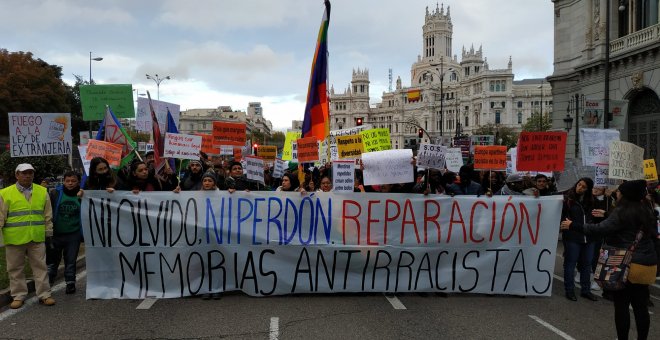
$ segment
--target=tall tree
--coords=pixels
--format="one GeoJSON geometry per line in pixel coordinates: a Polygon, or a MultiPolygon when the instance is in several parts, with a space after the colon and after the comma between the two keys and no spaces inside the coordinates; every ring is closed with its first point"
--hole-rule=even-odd
{"type": "Polygon", "coordinates": [[[0,49],[0,141],[9,142],[8,117],[8,112],[38,112],[49,113],[70,112],[69,97],[69,88],[62,80],[62,68],[56,65],[52,65],[40,59],[35,59],[31,52],[10,52],[5,49],[0,49]]]}
{"type": "Polygon", "coordinates": [[[516,145],[518,140],[518,133],[512,128],[494,124],[490,123],[482,126],[472,132],[475,135],[495,135],[495,143],[499,145],[505,145],[510,148],[516,145]]]}
{"type": "Polygon", "coordinates": [[[552,126],[552,123],[548,114],[546,114],[542,117],[537,113],[532,114],[532,115],[523,126],[523,131],[540,132],[549,130],[552,126]]]}

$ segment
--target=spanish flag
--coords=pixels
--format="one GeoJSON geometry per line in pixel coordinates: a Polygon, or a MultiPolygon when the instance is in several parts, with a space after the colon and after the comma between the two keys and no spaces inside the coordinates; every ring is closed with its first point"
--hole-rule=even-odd
{"type": "Polygon", "coordinates": [[[329,0],[325,0],[325,10],[319,32],[315,53],[313,58],[306,105],[302,129],[302,137],[315,137],[319,140],[325,139],[329,134],[329,102],[327,94],[328,64],[327,36],[330,14],[330,4],[329,0]]]}
{"type": "Polygon", "coordinates": [[[413,101],[417,101],[420,100],[421,93],[422,92],[418,89],[414,90],[408,90],[407,95],[407,97],[409,102],[413,101]]]}

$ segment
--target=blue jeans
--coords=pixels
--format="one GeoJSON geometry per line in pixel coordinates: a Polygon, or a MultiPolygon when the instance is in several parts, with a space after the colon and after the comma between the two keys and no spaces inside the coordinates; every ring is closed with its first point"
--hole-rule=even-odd
{"type": "Polygon", "coordinates": [[[574,279],[574,270],[577,264],[580,276],[581,293],[589,293],[591,284],[590,285],[591,266],[593,259],[594,248],[595,246],[593,242],[581,243],[568,240],[564,240],[564,284],[566,293],[573,293],[575,288],[574,279]]]}
{"type": "Polygon", "coordinates": [[[79,251],[81,240],[81,232],[75,232],[67,234],[53,236],[52,245],[46,249],[46,263],[47,263],[49,279],[53,282],[58,272],[58,268],[62,258],[64,258],[64,277],[66,283],[75,283],[76,275],[76,262],[79,251]]]}

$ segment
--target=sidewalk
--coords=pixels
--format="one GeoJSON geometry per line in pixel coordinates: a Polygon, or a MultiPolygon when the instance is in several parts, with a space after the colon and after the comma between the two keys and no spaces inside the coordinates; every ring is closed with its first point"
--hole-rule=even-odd
{"type": "MultiPolygon", "coordinates": [[[[0,290],[0,309],[10,304],[13,300],[10,293],[10,288],[5,288],[7,289],[0,290]]],[[[77,273],[81,269],[85,267],[85,256],[84,253],[77,258],[76,263],[77,273]]],[[[34,281],[30,277],[27,281],[28,290],[29,294],[34,293],[35,289],[34,281]]],[[[58,274],[56,278],[56,282],[63,278],[63,273],[64,267],[63,262],[58,269],[58,274]]]]}

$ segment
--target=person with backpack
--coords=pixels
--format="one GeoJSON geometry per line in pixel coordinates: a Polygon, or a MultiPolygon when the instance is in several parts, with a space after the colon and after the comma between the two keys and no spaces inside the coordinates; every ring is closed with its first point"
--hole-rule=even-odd
{"type": "Polygon", "coordinates": [[[63,257],[64,261],[64,276],[66,284],[65,294],[73,294],[76,290],[76,261],[79,251],[82,238],[81,229],[81,206],[80,175],[73,171],[68,171],[64,174],[63,185],[51,190],[49,194],[53,212],[53,237],[47,242],[46,261],[48,272],[49,282],[52,287],[58,272],[58,267],[63,257]]]}

